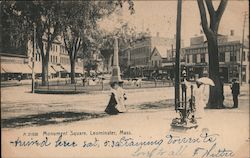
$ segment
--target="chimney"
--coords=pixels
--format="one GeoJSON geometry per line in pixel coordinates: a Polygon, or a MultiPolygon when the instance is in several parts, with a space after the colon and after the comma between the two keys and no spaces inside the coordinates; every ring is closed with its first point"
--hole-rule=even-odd
{"type": "Polygon", "coordinates": [[[234,36],[234,30],[230,30],[230,36],[234,36]]]}

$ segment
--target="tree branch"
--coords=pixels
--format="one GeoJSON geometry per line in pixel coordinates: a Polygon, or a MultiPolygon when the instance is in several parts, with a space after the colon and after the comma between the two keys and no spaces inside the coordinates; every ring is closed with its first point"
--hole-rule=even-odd
{"type": "Polygon", "coordinates": [[[211,15],[215,15],[215,11],[211,0],[205,0],[208,10],[208,11],[210,15],[211,17],[211,15]]]}
{"type": "Polygon", "coordinates": [[[214,9],[213,5],[212,0],[205,0],[207,8],[209,13],[210,19],[210,29],[213,30],[213,28],[215,25],[217,19],[215,10],[214,9]]]}
{"type": "Polygon", "coordinates": [[[81,39],[78,37],[76,41],[75,46],[74,59],[75,60],[80,47],[80,43],[81,39]]]}
{"type": "Polygon", "coordinates": [[[210,30],[208,26],[207,18],[206,13],[206,12],[203,0],[197,0],[198,6],[200,12],[201,22],[203,30],[206,35],[209,34],[210,30]]]}
{"type": "Polygon", "coordinates": [[[69,47],[65,38],[64,36],[64,41],[65,47],[67,51],[69,56],[71,57],[72,53],[71,49],[69,49],[70,45],[69,47]]]}
{"type": "Polygon", "coordinates": [[[218,30],[221,18],[224,12],[228,2],[228,0],[221,0],[221,1],[218,8],[216,12],[217,21],[215,26],[215,30],[217,34],[218,30]]]}

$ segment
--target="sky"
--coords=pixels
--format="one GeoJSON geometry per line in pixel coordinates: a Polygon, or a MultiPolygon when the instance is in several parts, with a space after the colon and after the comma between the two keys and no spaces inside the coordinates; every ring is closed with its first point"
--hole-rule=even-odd
{"type": "MultiPolygon", "coordinates": [[[[119,20],[124,22],[128,22],[130,26],[135,26],[139,32],[148,28],[153,36],[159,31],[160,36],[172,38],[176,33],[176,24],[177,4],[177,0],[164,0],[166,1],[154,0],[143,1],[135,0],[134,2],[135,14],[131,15],[128,9],[126,3],[121,11],[120,15],[114,15],[106,19],[101,22],[101,27],[107,30],[107,31],[111,31],[115,28],[120,26],[117,21],[119,20]]],[[[236,36],[242,37],[243,28],[244,10],[249,14],[248,4],[248,0],[229,0],[227,7],[222,17],[219,29],[220,34],[228,35],[230,32],[230,30],[234,30],[236,36]]],[[[200,25],[200,16],[198,6],[196,0],[184,0],[182,4],[182,17],[181,36],[184,41],[186,47],[189,45],[190,38],[196,35],[200,35],[201,26],[200,25]]],[[[245,29],[245,38],[249,33],[249,22],[247,17],[245,29]]],[[[219,0],[214,3],[216,9],[219,3],[219,0]]]]}

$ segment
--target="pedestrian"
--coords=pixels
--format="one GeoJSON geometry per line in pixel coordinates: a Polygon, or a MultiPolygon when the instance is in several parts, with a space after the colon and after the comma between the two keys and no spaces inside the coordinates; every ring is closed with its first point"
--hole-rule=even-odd
{"type": "Polygon", "coordinates": [[[21,75],[17,75],[19,76],[17,78],[20,83],[21,80],[21,75]]]}
{"type": "Polygon", "coordinates": [[[118,90],[117,90],[119,85],[118,84],[117,82],[114,82],[110,84],[111,88],[111,96],[108,104],[105,110],[106,113],[111,115],[115,115],[119,113],[118,109],[116,107],[118,103],[118,90]]]}
{"type": "Polygon", "coordinates": [[[106,113],[112,115],[117,115],[115,114],[126,112],[127,110],[125,106],[125,102],[123,102],[127,99],[126,94],[123,88],[122,89],[123,81],[117,81],[119,82],[115,82],[111,83],[111,96],[108,104],[105,110],[106,113]]]}
{"type": "Polygon", "coordinates": [[[235,79],[233,79],[232,82],[231,89],[233,97],[233,102],[234,102],[233,104],[233,108],[238,108],[238,96],[240,93],[240,87],[239,82],[235,79]]]}
{"type": "Polygon", "coordinates": [[[123,81],[121,81],[118,83],[119,85],[117,89],[118,93],[118,101],[117,108],[120,113],[128,111],[127,110],[125,104],[125,100],[127,100],[127,97],[124,89],[123,88],[123,81]]]}
{"type": "Polygon", "coordinates": [[[204,115],[205,114],[204,109],[206,106],[205,99],[207,98],[204,98],[205,90],[205,85],[198,81],[196,81],[196,86],[194,86],[194,93],[195,101],[196,115],[197,117],[202,118],[204,115]]]}
{"type": "Polygon", "coordinates": [[[82,77],[82,83],[85,88],[86,85],[86,78],[84,77],[82,77]]]}

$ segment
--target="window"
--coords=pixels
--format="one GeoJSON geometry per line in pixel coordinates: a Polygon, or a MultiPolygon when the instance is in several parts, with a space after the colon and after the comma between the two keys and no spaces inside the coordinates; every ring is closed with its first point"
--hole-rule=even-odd
{"type": "Polygon", "coordinates": [[[242,54],[242,61],[245,61],[246,60],[245,55],[245,51],[243,51],[242,54]]]}
{"type": "Polygon", "coordinates": [[[193,63],[197,63],[197,55],[195,54],[193,54],[193,63]]]}
{"type": "Polygon", "coordinates": [[[221,52],[220,54],[219,52],[219,62],[225,62],[225,52],[221,52]]]}
{"type": "Polygon", "coordinates": [[[205,63],[205,53],[200,55],[201,61],[201,63],[205,63]]]}
{"type": "Polygon", "coordinates": [[[247,57],[248,55],[247,59],[248,57],[248,63],[250,60],[249,50],[247,54],[248,54],[247,57]]]}
{"type": "Polygon", "coordinates": [[[57,55],[56,58],[55,57],[56,60],[56,64],[57,62],[57,55]]]}
{"type": "Polygon", "coordinates": [[[186,56],[187,59],[187,63],[190,63],[189,56],[189,55],[186,56]]]}
{"type": "Polygon", "coordinates": [[[232,51],[230,53],[230,60],[231,62],[236,61],[236,53],[232,51]]]}

